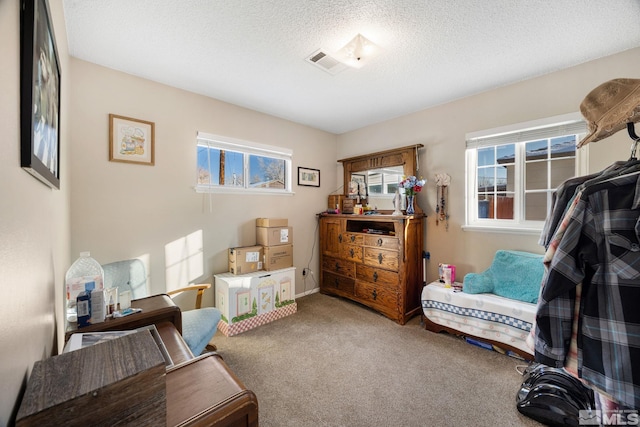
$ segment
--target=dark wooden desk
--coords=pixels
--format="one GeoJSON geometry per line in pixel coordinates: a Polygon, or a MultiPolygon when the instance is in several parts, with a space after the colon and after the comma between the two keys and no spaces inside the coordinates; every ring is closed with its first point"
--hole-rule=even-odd
{"type": "Polygon", "coordinates": [[[159,294],[131,301],[132,308],[141,308],[142,312],[118,318],[108,318],[103,322],[78,328],[76,324],[70,324],[65,331],[65,343],[73,333],[96,332],[104,331],[125,330],[133,329],[153,324],[157,324],[168,321],[174,325],[180,335],[182,331],[181,310],[167,294],[159,294]]]}

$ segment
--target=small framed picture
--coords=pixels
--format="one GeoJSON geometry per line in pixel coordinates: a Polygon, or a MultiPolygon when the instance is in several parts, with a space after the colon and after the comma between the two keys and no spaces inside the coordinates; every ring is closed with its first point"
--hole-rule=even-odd
{"type": "Polygon", "coordinates": [[[109,116],[110,125],[109,130],[109,161],[122,162],[150,165],[154,165],[155,158],[154,155],[154,123],[146,121],[117,115],[111,114],[109,116]]]}
{"type": "Polygon", "coordinates": [[[307,186],[320,187],[320,170],[302,167],[298,167],[298,185],[307,186]]]}

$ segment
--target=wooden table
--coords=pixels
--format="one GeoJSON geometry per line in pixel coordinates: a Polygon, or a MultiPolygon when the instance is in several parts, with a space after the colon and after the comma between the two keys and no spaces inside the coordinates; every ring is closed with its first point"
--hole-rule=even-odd
{"type": "Polygon", "coordinates": [[[175,327],[178,333],[182,334],[181,310],[167,294],[159,294],[131,301],[132,308],[141,308],[141,312],[118,318],[108,318],[103,322],[94,324],[79,328],[75,323],[69,324],[65,332],[65,343],[73,333],[95,332],[133,329],[148,325],[161,323],[167,321],[171,322],[175,327]]]}

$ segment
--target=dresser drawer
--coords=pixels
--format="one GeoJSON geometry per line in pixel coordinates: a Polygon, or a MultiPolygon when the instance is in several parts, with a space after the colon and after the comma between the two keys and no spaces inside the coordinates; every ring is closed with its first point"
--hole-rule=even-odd
{"type": "Polygon", "coordinates": [[[367,235],[364,239],[364,246],[371,246],[379,248],[389,249],[394,250],[398,250],[399,244],[398,238],[393,237],[383,236],[377,235],[367,235]]]}
{"type": "Polygon", "coordinates": [[[325,271],[323,271],[322,287],[326,290],[331,292],[336,293],[347,296],[354,296],[355,279],[342,276],[325,271]]]}
{"type": "Polygon", "coordinates": [[[343,259],[331,257],[324,257],[323,259],[322,270],[354,278],[356,277],[355,264],[351,261],[347,261],[343,259]]]}
{"type": "Polygon", "coordinates": [[[394,271],[398,271],[399,260],[398,255],[398,251],[374,248],[370,247],[364,247],[364,264],[371,266],[378,267],[394,271]]]}
{"type": "Polygon", "coordinates": [[[347,244],[343,244],[340,253],[342,258],[360,263],[364,262],[363,261],[363,250],[362,246],[359,246],[347,244]]]}
{"type": "Polygon", "coordinates": [[[342,238],[342,243],[347,244],[357,245],[360,246],[362,245],[364,241],[364,237],[362,234],[350,233],[343,233],[342,238]]]}
{"type": "Polygon", "coordinates": [[[362,303],[382,312],[387,315],[393,317],[398,317],[398,295],[396,291],[380,286],[375,285],[367,282],[363,282],[358,280],[355,287],[355,295],[362,303]]]}
{"type": "Polygon", "coordinates": [[[388,289],[397,290],[399,286],[399,277],[398,273],[378,268],[371,267],[364,265],[358,265],[356,268],[356,278],[359,280],[382,286],[388,289]]]}

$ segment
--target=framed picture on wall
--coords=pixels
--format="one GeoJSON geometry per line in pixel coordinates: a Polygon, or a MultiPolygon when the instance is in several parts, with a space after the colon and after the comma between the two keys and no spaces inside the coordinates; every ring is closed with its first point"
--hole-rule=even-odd
{"type": "Polygon", "coordinates": [[[316,169],[312,169],[303,167],[298,167],[298,185],[307,186],[320,187],[320,170],[316,169]]]}
{"type": "Polygon", "coordinates": [[[61,78],[59,60],[54,33],[47,0],[23,0],[21,19],[21,79],[20,83],[21,157],[21,167],[47,185],[55,189],[60,189],[60,108],[61,78]]]}
{"type": "Polygon", "coordinates": [[[109,118],[110,123],[109,130],[109,161],[122,162],[150,165],[154,165],[155,160],[154,153],[154,123],[147,121],[116,115],[110,113],[109,118]]]}

